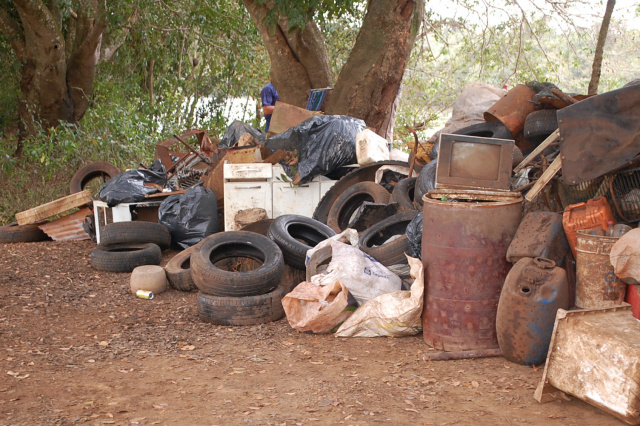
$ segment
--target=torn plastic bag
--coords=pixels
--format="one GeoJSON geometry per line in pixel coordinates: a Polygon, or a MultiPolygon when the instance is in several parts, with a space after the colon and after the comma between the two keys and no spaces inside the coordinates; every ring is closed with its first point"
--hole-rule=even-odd
{"type": "Polygon", "coordinates": [[[282,304],[288,321],[292,328],[301,332],[311,332],[317,334],[329,333],[342,323],[353,313],[354,307],[349,305],[349,293],[346,287],[339,280],[322,287],[303,281],[282,299],[282,304]]]}
{"type": "Polygon", "coordinates": [[[421,247],[423,228],[423,214],[421,211],[407,226],[406,233],[409,245],[409,255],[415,258],[421,259],[421,247]]]}
{"type": "Polygon", "coordinates": [[[423,306],[424,283],[423,263],[418,259],[407,256],[411,271],[413,282],[409,291],[397,291],[380,295],[362,305],[337,329],[335,336],[340,337],[376,337],[380,336],[399,337],[418,334],[422,329],[421,315],[423,306]]]}
{"type": "Polygon", "coordinates": [[[364,165],[381,161],[387,161],[390,159],[389,150],[389,142],[369,129],[365,129],[356,135],[356,151],[357,161],[359,165],[364,165]]]}
{"type": "Polygon", "coordinates": [[[245,123],[238,120],[234,120],[231,124],[226,130],[218,146],[221,147],[230,147],[234,146],[241,136],[246,133],[249,133],[253,136],[262,144],[265,142],[266,134],[261,130],[253,127],[245,123]]]}
{"type": "Polygon", "coordinates": [[[310,278],[312,283],[320,286],[332,284],[337,281],[344,282],[350,293],[360,305],[381,294],[401,290],[401,278],[390,271],[376,260],[357,248],[335,240],[330,240],[332,251],[332,258],[327,269],[327,273],[316,275],[310,278]]]}
{"type": "Polygon", "coordinates": [[[310,260],[314,253],[318,251],[323,248],[331,245],[331,240],[338,241],[345,243],[348,243],[352,246],[357,246],[359,241],[359,237],[358,233],[355,229],[347,228],[342,232],[322,241],[312,248],[307,251],[305,261],[305,265],[308,265],[310,260]]]}
{"type": "Polygon", "coordinates": [[[624,282],[628,284],[640,284],[640,228],[635,228],[623,235],[612,247],[610,253],[610,262],[614,269],[614,274],[624,282]]]}
{"type": "Polygon", "coordinates": [[[282,149],[288,151],[296,149],[298,153],[298,160],[297,171],[301,179],[300,184],[307,183],[317,176],[328,174],[344,165],[357,163],[355,138],[357,134],[365,128],[364,121],[352,117],[337,115],[319,115],[306,120],[282,133],[266,139],[265,146],[272,152],[282,149]]]}
{"type": "Polygon", "coordinates": [[[98,195],[98,199],[106,203],[110,207],[123,203],[131,203],[145,201],[145,195],[161,192],[156,186],[164,187],[167,181],[167,177],[163,167],[161,166],[161,171],[156,171],[149,169],[139,169],[129,170],[121,173],[108,180],[100,189],[98,195]],[[144,185],[146,184],[152,184],[152,186],[144,185]]]}
{"type": "Polygon", "coordinates": [[[189,189],[186,193],[169,196],[159,207],[159,223],[167,226],[171,234],[171,242],[184,249],[194,245],[207,236],[219,231],[219,222],[217,206],[217,198],[212,190],[200,186],[196,186],[189,189]]]}

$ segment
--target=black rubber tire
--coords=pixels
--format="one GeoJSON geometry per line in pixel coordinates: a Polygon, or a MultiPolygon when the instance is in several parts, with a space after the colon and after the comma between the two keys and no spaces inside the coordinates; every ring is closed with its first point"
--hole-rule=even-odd
{"type": "Polygon", "coordinates": [[[525,119],[523,131],[524,138],[531,143],[537,146],[556,130],[558,129],[557,110],[553,109],[544,109],[529,113],[525,119]]]}
{"type": "Polygon", "coordinates": [[[279,247],[283,254],[285,263],[293,267],[302,270],[306,269],[305,265],[306,253],[308,250],[335,234],[334,230],[322,223],[313,219],[299,215],[283,215],[275,219],[268,232],[268,237],[272,239],[279,247]]]}
{"type": "Polygon", "coordinates": [[[100,233],[100,245],[119,243],[155,243],[163,249],[169,248],[171,241],[171,237],[169,229],[164,225],[152,222],[142,221],[132,221],[130,222],[118,222],[107,224],[100,233]]]}
{"type": "Polygon", "coordinates": [[[310,258],[306,268],[306,280],[310,281],[311,277],[321,272],[318,271],[319,267],[328,265],[332,258],[332,250],[331,246],[327,246],[320,249],[315,252],[310,258]]]}
{"type": "Polygon", "coordinates": [[[389,203],[396,203],[399,205],[400,211],[406,211],[415,210],[415,207],[413,201],[415,194],[415,189],[417,178],[406,178],[399,181],[394,188],[392,193],[390,199],[389,203]]]}
{"type": "Polygon", "coordinates": [[[239,297],[223,297],[215,296],[200,292],[197,297],[197,307],[200,319],[204,321],[215,325],[236,326],[243,326],[267,323],[279,320],[285,315],[281,300],[287,292],[284,286],[277,286],[275,289],[268,293],[262,295],[239,297]]]}
{"type": "Polygon", "coordinates": [[[452,132],[454,134],[461,135],[485,137],[489,138],[508,139],[513,140],[513,135],[505,125],[499,122],[484,122],[465,127],[452,132]]]}
{"type": "Polygon", "coordinates": [[[437,160],[433,160],[424,166],[417,178],[415,187],[414,192],[414,204],[418,210],[422,210],[423,204],[422,196],[431,190],[435,189],[435,180],[436,176],[437,160]]]}
{"type": "Polygon", "coordinates": [[[97,178],[103,178],[103,183],[112,178],[121,172],[116,166],[110,163],[101,161],[96,162],[92,162],[77,170],[70,180],[70,194],[81,192],[85,187],[87,183],[97,178]]]}
{"type": "Polygon", "coordinates": [[[326,224],[329,212],[333,204],[342,192],[353,185],[360,182],[369,181],[374,182],[377,170],[381,167],[387,165],[393,165],[409,167],[407,162],[392,160],[368,164],[354,169],[333,185],[323,196],[317,206],[312,217],[314,219],[326,224]]]}
{"type": "Polygon", "coordinates": [[[191,276],[191,270],[190,263],[192,254],[198,247],[198,243],[178,253],[166,264],[165,269],[168,281],[171,287],[179,291],[189,291],[197,289],[197,288],[191,276]]]}
{"type": "Polygon", "coordinates": [[[0,226],[0,243],[36,242],[50,240],[49,236],[42,231],[37,225],[26,225],[10,224],[8,225],[0,226]]]}
{"type": "Polygon", "coordinates": [[[98,270],[112,272],[130,272],[138,266],[147,265],[160,265],[162,258],[160,247],[152,243],[118,243],[109,245],[99,246],[91,252],[91,258],[93,267],[98,270]]]}
{"type": "Polygon", "coordinates": [[[390,217],[378,223],[362,233],[360,237],[359,246],[360,250],[368,254],[385,266],[408,263],[405,254],[409,249],[408,240],[406,234],[406,229],[408,225],[419,212],[414,210],[401,213],[390,217]],[[385,244],[384,242],[396,235],[401,235],[392,241],[385,244]]]}
{"type": "Polygon", "coordinates": [[[191,254],[191,275],[195,284],[202,293],[220,297],[238,297],[253,296],[269,293],[278,286],[283,274],[284,268],[283,254],[278,246],[268,238],[253,232],[239,231],[230,231],[212,235],[206,238],[200,243],[200,247],[191,254]],[[237,272],[216,266],[218,262],[241,257],[261,263],[257,268],[246,271],[237,272]]]}
{"type": "Polygon", "coordinates": [[[327,219],[327,225],[335,231],[339,233],[348,228],[351,217],[365,201],[383,204],[388,204],[391,196],[391,194],[382,186],[373,182],[361,182],[355,184],[341,193],[330,209],[327,219]]]}

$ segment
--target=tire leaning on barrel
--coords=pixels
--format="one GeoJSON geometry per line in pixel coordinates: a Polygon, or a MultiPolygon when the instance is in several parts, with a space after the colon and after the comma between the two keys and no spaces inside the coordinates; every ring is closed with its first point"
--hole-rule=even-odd
{"type": "Polygon", "coordinates": [[[414,210],[401,213],[392,216],[380,222],[363,232],[360,237],[359,246],[360,250],[368,254],[385,266],[389,266],[399,264],[407,264],[407,260],[405,254],[409,249],[408,240],[406,234],[406,227],[419,212],[414,210]],[[396,234],[401,236],[392,241],[385,242],[396,234]]]}

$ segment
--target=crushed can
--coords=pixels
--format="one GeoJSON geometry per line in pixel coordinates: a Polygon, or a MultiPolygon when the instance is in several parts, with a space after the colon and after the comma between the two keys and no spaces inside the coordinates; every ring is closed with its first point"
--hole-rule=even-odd
{"type": "Polygon", "coordinates": [[[515,363],[526,365],[538,365],[543,363],[546,358],[558,308],[569,309],[569,290],[566,271],[556,266],[555,262],[549,259],[539,257],[537,258],[523,258],[516,263],[507,276],[499,300],[496,321],[496,327],[498,342],[505,358],[515,363]]]}

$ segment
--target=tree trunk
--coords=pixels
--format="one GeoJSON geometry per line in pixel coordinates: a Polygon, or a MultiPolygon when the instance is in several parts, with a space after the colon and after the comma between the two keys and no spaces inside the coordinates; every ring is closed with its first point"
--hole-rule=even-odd
{"type": "Polygon", "coordinates": [[[399,0],[393,1],[371,0],[358,37],[347,62],[341,71],[331,97],[325,106],[326,111],[333,114],[343,114],[363,119],[370,128],[381,136],[386,133],[385,121],[398,94],[403,74],[407,63],[424,14],[424,0],[399,0]]]}
{"type": "Polygon", "coordinates": [[[608,0],[607,3],[605,12],[599,34],[595,52],[591,78],[588,88],[588,95],[595,95],[597,94],[602,65],[604,47],[608,32],[609,25],[615,4],[615,0],[608,0]]]}
{"type": "Polygon", "coordinates": [[[286,18],[280,18],[276,28],[271,28],[264,23],[268,10],[267,2],[261,6],[256,0],[243,0],[244,5],[255,23],[262,37],[270,57],[272,82],[278,93],[281,101],[301,107],[306,107],[310,89],[327,87],[331,85],[331,75],[327,53],[322,34],[314,21],[307,22],[304,30],[297,28],[288,31],[286,18]]]}
{"type": "Polygon", "coordinates": [[[19,106],[20,130],[20,137],[35,134],[39,126],[48,127],[57,125],[62,121],[75,123],[83,116],[89,104],[89,98],[92,93],[95,69],[99,56],[101,40],[106,24],[100,2],[96,0],[87,0],[81,3],[73,18],[77,21],[69,27],[74,31],[67,44],[62,33],[60,15],[55,1],[45,3],[40,0],[14,0],[13,5],[20,18],[20,24],[13,20],[7,10],[0,10],[0,29],[10,40],[13,48],[22,64],[21,95],[19,106]]]}
{"type": "MultiPolygon", "coordinates": [[[[334,89],[325,99],[323,110],[329,114],[343,114],[363,119],[378,135],[387,131],[383,124],[390,113],[394,101],[398,93],[404,70],[424,15],[424,0],[370,0],[363,24],[353,49],[335,84],[334,89]]],[[[304,30],[297,29],[287,30],[286,19],[281,17],[275,29],[270,28],[263,23],[269,9],[267,5],[260,5],[254,0],[242,0],[256,25],[263,39],[271,60],[272,81],[279,93],[282,101],[302,107],[306,106],[310,88],[332,87],[331,75],[323,37],[314,21],[309,21],[304,30]]]]}

